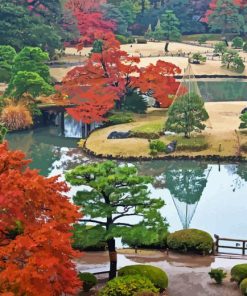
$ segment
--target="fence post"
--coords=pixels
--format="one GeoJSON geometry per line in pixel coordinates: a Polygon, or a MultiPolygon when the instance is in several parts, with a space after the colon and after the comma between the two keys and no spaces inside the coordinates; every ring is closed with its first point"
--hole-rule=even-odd
{"type": "Polygon", "coordinates": [[[243,246],[242,253],[243,257],[245,254],[245,241],[243,241],[243,246]]]}
{"type": "Polygon", "coordinates": [[[214,236],[216,240],[215,242],[214,255],[217,253],[218,253],[219,246],[218,248],[219,244],[219,236],[218,235],[214,235],[214,236]]]}

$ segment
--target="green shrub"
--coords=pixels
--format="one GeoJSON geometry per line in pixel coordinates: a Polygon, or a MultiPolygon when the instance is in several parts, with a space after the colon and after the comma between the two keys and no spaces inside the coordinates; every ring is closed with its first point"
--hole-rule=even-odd
{"type": "Polygon", "coordinates": [[[224,270],[217,268],[219,269],[210,269],[212,270],[208,273],[211,279],[214,279],[217,284],[222,284],[223,279],[227,276],[227,274],[224,270]]]}
{"type": "Polygon", "coordinates": [[[116,35],[116,39],[122,44],[129,44],[134,42],[133,38],[124,36],[125,35],[116,35]]]}
{"type": "Polygon", "coordinates": [[[242,295],[247,296],[247,278],[245,278],[242,282],[241,280],[240,288],[242,295]]]}
{"type": "Polygon", "coordinates": [[[74,224],[73,227],[72,234],[73,232],[72,241],[72,246],[75,250],[84,251],[84,250],[91,251],[101,251],[105,250],[107,245],[105,239],[105,229],[101,226],[100,225],[96,226],[89,226],[77,224],[74,224]]]}
{"type": "Polygon", "coordinates": [[[247,42],[246,42],[243,47],[243,51],[246,52],[247,52],[247,42]]]}
{"type": "Polygon", "coordinates": [[[204,43],[208,40],[208,36],[206,35],[201,35],[200,37],[199,35],[198,42],[200,45],[204,43]]]}
{"type": "Polygon", "coordinates": [[[130,276],[137,275],[145,277],[149,279],[153,284],[153,285],[161,291],[165,290],[168,286],[168,277],[166,273],[164,271],[157,267],[149,265],[134,265],[132,266],[127,266],[120,269],[118,273],[119,276],[130,276]]]}
{"type": "Polygon", "coordinates": [[[164,142],[160,140],[154,140],[152,141],[151,141],[149,145],[152,152],[152,150],[155,150],[159,152],[164,152],[166,150],[166,146],[164,142]]]}
{"type": "Polygon", "coordinates": [[[146,139],[151,140],[159,139],[160,138],[160,134],[159,133],[143,132],[131,131],[131,137],[146,139]]]}
{"type": "Polygon", "coordinates": [[[155,288],[153,284],[149,279],[144,277],[140,275],[133,275],[127,276],[129,275],[126,276],[118,277],[108,282],[107,283],[105,287],[100,291],[99,296],[131,296],[135,295],[135,293],[144,291],[157,292],[159,290],[155,288]]]}
{"type": "Polygon", "coordinates": [[[110,124],[113,125],[121,124],[126,123],[133,122],[133,118],[132,114],[128,113],[116,113],[118,114],[111,115],[108,119],[110,124]]]}
{"type": "Polygon", "coordinates": [[[139,94],[134,92],[133,94],[127,95],[125,101],[123,105],[123,108],[128,111],[140,114],[145,114],[148,107],[148,104],[146,100],[139,94]]]}
{"type": "Polygon", "coordinates": [[[242,38],[240,37],[235,37],[232,41],[232,47],[235,48],[243,48],[243,44],[244,42],[242,38]]]}
{"type": "Polygon", "coordinates": [[[232,281],[236,281],[239,285],[246,277],[247,279],[247,264],[237,264],[239,265],[235,265],[231,270],[231,279],[232,281]]]}
{"type": "Polygon", "coordinates": [[[185,229],[183,230],[177,231],[173,233],[168,235],[167,243],[169,248],[175,250],[183,252],[189,252],[204,253],[208,254],[212,252],[213,246],[213,240],[211,236],[211,235],[206,232],[200,230],[194,229],[185,229]]]}
{"type": "Polygon", "coordinates": [[[93,287],[97,284],[97,278],[92,274],[87,272],[83,273],[80,272],[78,275],[79,279],[83,282],[83,291],[86,292],[87,292],[93,287]]]}
{"type": "Polygon", "coordinates": [[[147,44],[147,40],[144,38],[137,38],[137,44],[147,44]]]}

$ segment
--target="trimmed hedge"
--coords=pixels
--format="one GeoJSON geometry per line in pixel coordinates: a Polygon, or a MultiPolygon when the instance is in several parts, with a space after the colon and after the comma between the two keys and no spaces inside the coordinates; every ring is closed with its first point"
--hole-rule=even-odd
{"type": "Polygon", "coordinates": [[[128,113],[119,113],[117,114],[112,115],[107,119],[109,120],[109,124],[114,125],[128,123],[133,122],[133,118],[132,114],[128,113]]]}
{"type": "Polygon", "coordinates": [[[195,229],[185,229],[183,230],[177,231],[173,233],[168,236],[167,243],[169,248],[177,251],[186,252],[194,252],[198,253],[207,254],[211,253],[213,249],[213,240],[210,234],[207,233],[207,232],[195,229]]]}
{"type": "Polygon", "coordinates": [[[154,140],[150,142],[149,147],[150,145],[150,150],[156,150],[158,152],[164,152],[166,148],[166,146],[164,142],[160,140],[154,140]]]}
{"type": "Polygon", "coordinates": [[[154,292],[158,292],[158,290],[149,279],[140,275],[129,275],[115,278],[107,283],[105,287],[100,291],[99,296],[132,296],[136,294],[138,292],[147,291],[154,292]]]}
{"type": "Polygon", "coordinates": [[[242,295],[247,296],[247,278],[246,278],[241,282],[240,287],[240,288],[242,295]]]}
{"type": "Polygon", "coordinates": [[[144,38],[137,38],[136,42],[137,40],[137,44],[147,44],[147,40],[144,38]]]}
{"type": "Polygon", "coordinates": [[[119,276],[129,276],[138,275],[143,276],[149,279],[154,285],[157,288],[161,291],[165,290],[168,286],[168,277],[165,271],[157,267],[149,265],[135,265],[131,266],[127,266],[120,269],[118,273],[119,276]]]}
{"type": "Polygon", "coordinates": [[[243,280],[247,278],[247,264],[237,264],[239,265],[235,265],[231,270],[231,279],[232,281],[236,281],[239,285],[242,281],[243,280]]]}
{"type": "Polygon", "coordinates": [[[83,285],[83,291],[86,292],[87,292],[93,287],[97,284],[97,279],[93,274],[85,272],[86,273],[81,273],[81,271],[78,275],[79,279],[82,281],[83,285]]]}

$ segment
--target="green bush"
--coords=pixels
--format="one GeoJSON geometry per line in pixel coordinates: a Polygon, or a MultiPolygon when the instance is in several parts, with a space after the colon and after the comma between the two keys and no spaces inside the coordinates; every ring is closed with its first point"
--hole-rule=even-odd
{"type": "Polygon", "coordinates": [[[72,234],[73,232],[72,241],[72,246],[75,250],[84,251],[84,250],[91,251],[101,251],[105,250],[107,245],[105,239],[105,229],[101,226],[100,225],[96,226],[89,226],[77,224],[74,224],[73,227],[72,234]]]}
{"type": "Polygon", "coordinates": [[[122,44],[131,44],[135,42],[134,38],[130,37],[127,37],[123,35],[116,35],[116,39],[122,44]]]}
{"type": "Polygon", "coordinates": [[[247,42],[246,42],[243,47],[243,51],[246,52],[247,52],[247,42]]]}
{"type": "Polygon", "coordinates": [[[144,38],[137,38],[137,44],[147,44],[147,40],[144,38]]]}
{"type": "Polygon", "coordinates": [[[243,40],[241,37],[235,37],[232,41],[232,47],[235,48],[243,48],[244,41],[243,40]]]}
{"type": "Polygon", "coordinates": [[[128,113],[116,113],[118,114],[111,115],[108,119],[110,124],[113,125],[121,124],[126,123],[133,122],[133,118],[132,114],[128,113]]]}
{"type": "Polygon", "coordinates": [[[131,131],[131,137],[141,138],[144,139],[153,140],[158,139],[160,138],[160,134],[159,133],[151,132],[143,132],[131,131]]]}
{"type": "Polygon", "coordinates": [[[237,264],[239,265],[235,265],[231,270],[231,279],[232,281],[236,281],[239,285],[246,277],[247,279],[247,264],[237,264]]]}
{"type": "Polygon", "coordinates": [[[83,282],[83,291],[86,292],[87,292],[93,287],[97,284],[97,278],[92,274],[87,272],[83,273],[80,272],[78,275],[79,279],[83,282]]]}
{"type": "Polygon", "coordinates": [[[123,105],[123,108],[128,111],[140,114],[145,114],[148,107],[148,104],[146,100],[139,94],[134,92],[133,94],[127,95],[125,101],[123,105]]]}
{"type": "Polygon", "coordinates": [[[228,275],[226,274],[228,273],[224,272],[224,270],[217,268],[219,269],[210,269],[212,270],[208,273],[211,279],[214,279],[217,284],[222,284],[223,279],[228,275]]]}
{"type": "Polygon", "coordinates": [[[206,43],[207,39],[208,41],[208,36],[206,35],[201,35],[200,37],[199,35],[198,42],[200,45],[204,43],[206,43]]]}
{"type": "Polygon", "coordinates": [[[164,152],[166,150],[166,146],[164,142],[160,140],[154,140],[152,141],[151,141],[149,145],[152,152],[152,150],[155,150],[159,152],[164,152]]]}
{"type": "Polygon", "coordinates": [[[240,288],[242,295],[247,296],[247,278],[245,278],[242,282],[241,280],[240,287],[240,288]]]}
{"type": "Polygon", "coordinates": [[[120,269],[118,273],[119,276],[130,276],[137,275],[142,276],[147,278],[151,281],[153,285],[161,291],[165,290],[168,286],[168,277],[166,273],[164,271],[157,267],[149,265],[134,265],[132,266],[127,266],[120,269]]]}
{"type": "Polygon", "coordinates": [[[156,292],[154,293],[158,292],[158,289],[156,289],[152,282],[147,278],[140,275],[128,275],[126,276],[118,277],[108,282],[107,283],[105,287],[100,291],[99,296],[132,296],[136,294],[134,293],[145,291],[156,292]]]}
{"type": "Polygon", "coordinates": [[[206,232],[200,230],[194,229],[185,229],[183,230],[177,231],[173,233],[168,235],[167,243],[169,248],[175,250],[183,252],[189,252],[204,253],[208,254],[212,252],[213,246],[213,240],[211,236],[211,235],[206,232]]]}

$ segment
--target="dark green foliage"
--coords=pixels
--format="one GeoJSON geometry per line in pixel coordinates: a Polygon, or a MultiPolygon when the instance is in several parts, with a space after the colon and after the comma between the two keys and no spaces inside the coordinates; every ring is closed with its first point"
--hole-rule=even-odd
{"type": "Polygon", "coordinates": [[[192,61],[197,61],[195,62],[201,63],[202,61],[202,63],[206,62],[206,56],[205,58],[202,54],[198,53],[194,53],[192,56],[192,61]]]}
{"type": "Polygon", "coordinates": [[[97,284],[97,279],[93,274],[86,272],[79,272],[78,276],[79,278],[83,283],[83,291],[86,292],[87,292],[93,287],[97,284]]]}
{"type": "Polygon", "coordinates": [[[117,28],[116,33],[122,35],[126,35],[127,33],[128,26],[128,22],[125,17],[117,6],[108,3],[101,6],[101,9],[104,15],[104,18],[107,20],[115,20],[113,21],[117,24],[117,28]]]}
{"type": "Polygon", "coordinates": [[[135,131],[131,131],[131,137],[142,138],[150,140],[158,139],[160,138],[160,134],[156,132],[147,132],[135,131]]]}
{"type": "Polygon", "coordinates": [[[188,93],[180,97],[173,103],[169,109],[168,115],[168,119],[166,123],[166,130],[178,133],[184,133],[185,137],[190,137],[192,132],[200,132],[205,129],[206,125],[202,123],[209,118],[208,114],[204,106],[204,102],[202,98],[198,95],[194,93],[188,93]]]}
{"type": "Polygon", "coordinates": [[[7,133],[7,129],[0,123],[0,144],[3,143],[4,140],[7,133]]]}
{"type": "Polygon", "coordinates": [[[83,185],[91,187],[91,190],[85,189],[79,190],[73,198],[76,205],[81,206],[85,218],[81,221],[86,223],[91,222],[104,227],[105,231],[105,237],[110,255],[110,279],[116,276],[116,272],[117,264],[115,244],[115,238],[120,237],[124,238],[125,234],[129,232],[134,226],[142,225],[149,229],[155,231],[166,225],[164,220],[159,211],[164,205],[164,201],[159,198],[151,198],[150,193],[148,188],[148,184],[152,183],[152,178],[138,175],[138,171],[135,166],[121,165],[113,161],[106,161],[92,164],[78,166],[66,174],[66,179],[71,185],[78,186],[83,185]],[[132,216],[139,218],[136,220],[127,218],[132,216]]]}
{"type": "Polygon", "coordinates": [[[155,140],[151,141],[149,145],[151,150],[156,150],[158,152],[165,152],[166,146],[164,142],[160,140],[155,140]]]}
{"type": "Polygon", "coordinates": [[[61,24],[62,8],[59,0],[47,1],[51,10],[46,11],[45,15],[40,14],[45,10],[35,11],[36,10],[31,11],[27,8],[30,4],[25,0],[23,4],[18,1],[14,1],[2,0],[0,6],[0,45],[9,45],[13,47],[17,50],[21,50],[24,46],[38,46],[54,55],[55,49],[61,49],[63,45],[62,40],[63,30],[61,24]],[[49,13],[53,10],[53,14],[49,13]]]}
{"type": "Polygon", "coordinates": [[[203,253],[208,254],[212,252],[213,246],[213,240],[211,236],[206,232],[200,230],[194,229],[186,229],[178,231],[168,235],[167,243],[169,248],[177,251],[186,252],[190,252],[203,253]]]}
{"type": "Polygon", "coordinates": [[[231,280],[237,282],[239,285],[242,281],[243,280],[247,278],[247,264],[237,264],[239,265],[235,265],[231,270],[231,280]]]}
{"type": "Polygon", "coordinates": [[[11,78],[11,73],[12,69],[13,61],[16,55],[16,52],[14,48],[10,46],[6,45],[2,45],[1,47],[0,45],[0,82],[8,83],[11,78]]]}
{"type": "Polygon", "coordinates": [[[225,36],[230,33],[234,33],[239,34],[243,33],[245,30],[245,24],[243,15],[240,14],[238,8],[233,2],[232,0],[218,0],[217,3],[216,9],[214,11],[209,17],[209,19],[208,23],[210,27],[212,32],[220,32],[225,36]]]}
{"type": "Polygon", "coordinates": [[[93,49],[92,47],[91,53],[102,53],[103,49],[103,40],[98,40],[100,39],[96,40],[95,40],[93,44],[93,49]]]}
{"type": "Polygon", "coordinates": [[[128,44],[133,42],[129,42],[129,41],[133,41],[127,37],[123,35],[116,35],[116,39],[122,44],[128,44]]]}
{"type": "Polygon", "coordinates": [[[157,267],[149,265],[130,265],[132,266],[127,266],[122,268],[118,271],[118,275],[120,276],[124,276],[139,275],[148,278],[154,285],[157,288],[161,291],[165,290],[168,286],[168,277],[166,273],[161,269],[157,267]]]}
{"type": "Polygon", "coordinates": [[[125,276],[119,277],[112,280],[108,282],[103,290],[100,291],[99,296],[131,296],[135,295],[135,293],[144,291],[157,292],[159,290],[155,288],[153,284],[148,278],[144,277],[143,276],[134,274],[136,275],[125,276]]]}
{"type": "Polygon", "coordinates": [[[148,41],[144,38],[137,38],[137,44],[146,44],[147,42],[148,41]]]}
{"type": "Polygon", "coordinates": [[[243,47],[243,51],[246,52],[247,52],[247,42],[246,42],[243,47]]]}
{"type": "Polygon", "coordinates": [[[176,16],[172,10],[166,10],[164,14],[162,15],[160,19],[161,23],[161,27],[164,32],[164,37],[166,40],[173,41],[178,41],[181,39],[181,35],[179,27],[180,23],[178,18],[176,16]]]}
{"type": "Polygon", "coordinates": [[[9,84],[7,89],[3,95],[13,97],[19,99],[24,93],[28,93],[34,97],[34,98],[40,95],[49,95],[54,92],[54,88],[50,85],[51,79],[49,71],[49,67],[45,64],[49,59],[49,55],[40,48],[36,47],[25,47],[16,55],[13,62],[12,71],[12,76],[9,84]]]}
{"type": "Polygon", "coordinates": [[[227,47],[225,42],[219,42],[215,44],[214,47],[214,53],[222,55],[227,51],[227,47]]]}
{"type": "Polygon", "coordinates": [[[226,278],[227,274],[223,269],[216,268],[218,269],[210,269],[212,270],[208,273],[211,279],[214,279],[217,284],[222,284],[224,278],[226,278]]]}
{"type": "Polygon", "coordinates": [[[230,49],[223,54],[222,61],[222,65],[226,67],[227,69],[235,71],[240,73],[244,71],[245,67],[245,65],[243,61],[243,59],[236,50],[230,49]]]}
{"type": "Polygon", "coordinates": [[[244,129],[247,128],[247,112],[246,112],[240,116],[240,118],[241,122],[239,127],[240,129],[244,129]]]}
{"type": "Polygon", "coordinates": [[[124,113],[117,113],[108,117],[109,122],[111,125],[115,125],[119,124],[128,123],[133,121],[133,117],[132,114],[123,112],[124,113]]]}
{"type": "Polygon", "coordinates": [[[207,35],[200,35],[200,38],[199,36],[198,41],[200,45],[206,43],[206,42],[208,39],[207,35]]]}
{"type": "Polygon", "coordinates": [[[106,249],[105,233],[105,229],[101,226],[100,225],[94,226],[89,226],[77,224],[76,223],[73,227],[72,246],[74,249],[82,251],[84,250],[91,251],[102,251],[106,249]]]}
{"type": "Polygon", "coordinates": [[[148,109],[148,104],[146,100],[139,94],[135,92],[131,93],[132,94],[127,95],[123,104],[123,109],[124,109],[130,112],[142,114],[146,113],[147,107],[148,109]]]}
{"type": "Polygon", "coordinates": [[[240,284],[240,289],[243,296],[247,296],[247,278],[243,280],[242,280],[240,284]]]}
{"type": "Polygon", "coordinates": [[[11,80],[11,82],[6,92],[5,91],[5,96],[10,96],[19,99],[24,95],[22,94],[28,93],[34,98],[39,97],[37,96],[43,95],[47,96],[52,94],[53,92],[54,94],[54,88],[43,79],[38,73],[32,72],[23,71],[19,71],[11,80]]]}
{"type": "Polygon", "coordinates": [[[240,37],[235,37],[232,41],[232,47],[235,48],[241,48],[242,50],[244,42],[242,38],[240,37]]]}
{"type": "Polygon", "coordinates": [[[148,229],[144,226],[143,225],[139,225],[134,227],[127,232],[122,240],[122,243],[127,245],[133,248],[146,248],[151,249],[149,248],[158,249],[164,249],[167,245],[167,237],[168,235],[167,226],[159,228],[155,232],[152,228],[148,229]]]}

